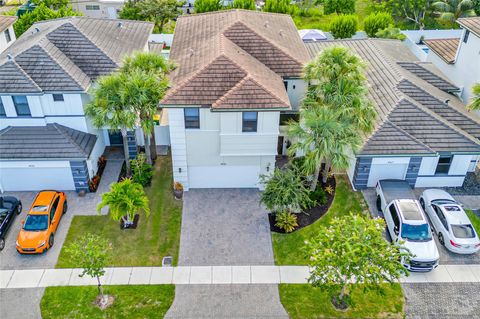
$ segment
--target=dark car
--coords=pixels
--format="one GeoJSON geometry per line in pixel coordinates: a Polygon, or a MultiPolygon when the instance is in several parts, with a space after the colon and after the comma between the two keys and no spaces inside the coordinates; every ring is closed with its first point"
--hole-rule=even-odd
{"type": "Polygon", "coordinates": [[[0,252],[5,246],[5,237],[8,230],[13,223],[15,216],[20,214],[22,210],[22,204],[20,200],[15,197],[11,196],[0,196],[0,252]]]}

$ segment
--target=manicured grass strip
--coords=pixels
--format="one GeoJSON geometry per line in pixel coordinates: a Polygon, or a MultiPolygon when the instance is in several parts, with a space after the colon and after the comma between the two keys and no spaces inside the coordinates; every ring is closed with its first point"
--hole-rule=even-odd
{"type": "Polygon", "coordinates": [[[480,218],[471,210],[467,210],[465,211],[469,218],[474,228],[479,235],[480,237],[480,218]]]}
{"type": "Polygon", "coordinates": [[[128,318],[163,318],[170,307],[174,299],[175,285],[161,285],[153,286],[140,285],[136,286],[104,286],[104,293],[115,296],[115,300],[113,305],[103,311],[93,304],[98,292],[97,287],[93,286],[59,287],[47,287],[41,301],[41,311],[43,319],[56,318],[54,319],[67,318],[113,318],[117,319],[128,318]]]}
{"type": "MultiPolygon", "coordinates": [[[[181,202],[174,199],[172,192],[172,166],[170,156],[162,156],[157,159],[155,166],[155,172],[151,186],[145,189],[150,201],[151,214],[147,219],[144,214],[140,216],[139,224],[137,229],[121,230],[118,222],[113,221],[109,215],[103,216],[74,216],[65,242],[64,247],[84,234],[88,232],[96,234],[105,238],[113,245],[112,257],[109,266],[160,266],[163,257],[169,255],[174,257],[174,264],[177,263],[180,235],[182,206],[181,202]]],[[[76,267],[71,262],[63,247],[57,263],[57,268],[65,268],[76,267]]]]}
{"type": "Polygon", "coordinates": [[[357,287],[350,293],[353,303],[346,311],[337,311],[331,303],[331,293],[320,288],[316,288],[306,284],[281,284],[279,287],[281,301],[291,319],[299,318],[303,319],[316,318],[404,318],[403,310],[404,298],[400,284],[384,284],[382,293],[378,290],[370,290],[364,291],[362,287],[357,287]]]}
{"type": "Polygon", "coordinates": [[[308,261],[301,248],[304,246],[304,241],[313,237],[318,231],[321,226],[329,223],[334,217],[338,217],[352,213],[364,213],[368,214],[368,209],[361,192],[354,192],[351,187],[346,177],[342,175],[336,176],[337,186],[334,200],[328,212],[313,224],[297,231],[293,233],[287,234],[272,233],[272,239],[276,265],[306,265],[308,261]]]}

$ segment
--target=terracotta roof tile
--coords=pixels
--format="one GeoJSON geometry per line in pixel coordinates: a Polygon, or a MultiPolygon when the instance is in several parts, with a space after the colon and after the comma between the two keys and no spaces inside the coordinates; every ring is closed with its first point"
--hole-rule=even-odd
{"type": "Polygon", "coordinates": [[[460,38],[454,38],[450,39],[437,39],[425,40],[424,43],[434,52],[441,58],[445,61],[450,64],[454,63],[458,47],[460,42],[460,38]]]}
{"type": "Polygon", "coordinates": [[[15,16],[0,15],[0,32],[2,32],[4,31],[14,23],[15,23],[18,18],[15,16]]]}
{"type": "Polygon", "coordinates": [[[463,27],[469,30],[474,33],[479,37],[480,37],[480,16],[475,16],[477,17],[473,17],[461,18],[456,21],[463,27]]]}

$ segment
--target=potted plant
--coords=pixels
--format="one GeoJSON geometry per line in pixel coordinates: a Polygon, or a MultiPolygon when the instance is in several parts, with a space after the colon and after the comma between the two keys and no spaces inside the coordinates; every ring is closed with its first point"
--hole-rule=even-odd
{"type": "Polygon", "coordinates": [[[175,199],[180,200],[183,198],[183,186],[180,182],[176,182],[175,181],[173,190],[175,198],[175,199]]]}

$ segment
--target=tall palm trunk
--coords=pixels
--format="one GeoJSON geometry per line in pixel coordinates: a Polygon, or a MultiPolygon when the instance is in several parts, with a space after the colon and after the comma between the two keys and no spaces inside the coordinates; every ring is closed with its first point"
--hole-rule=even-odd
{"type": "Polygon", "coordinates": [[[325,184],[327,182],[329,173],[331,167],[331,163],[330,161],[326,161],[324,170],[322,178],[322,182],[325,184]]]}
{"type": "Polygon", "coordinates": [[[158,155],[157,154],[156,144],[155,135],[155,131],[153,131],[151,135],[151,158],[152,160],[156,160],[158,155]]]}
{"type": "Polygon", "coordinates": [[[121,131],[122,137],[123,142],[124,154],[126,165],[126,170],[127,176],[128,178],[131,174],[131,167],[130,163],[128,145],[127,130],[124,128],[123,128],[119,131],[121,131]]]}
{"type": "Polygon", "coordinates": [[[320,173],[321,169],[321,161],[317,166],[314,173],[313,180],[310,186],[310,191],[315,191],[317,186],[320,173]]]}
{"type": "Polygon", "coordinates": [[[148,132],[144,130],[145,149],[146,160],[147,164],[152,164],[151,145],[151,141],[150,132],[148,132]]]}

